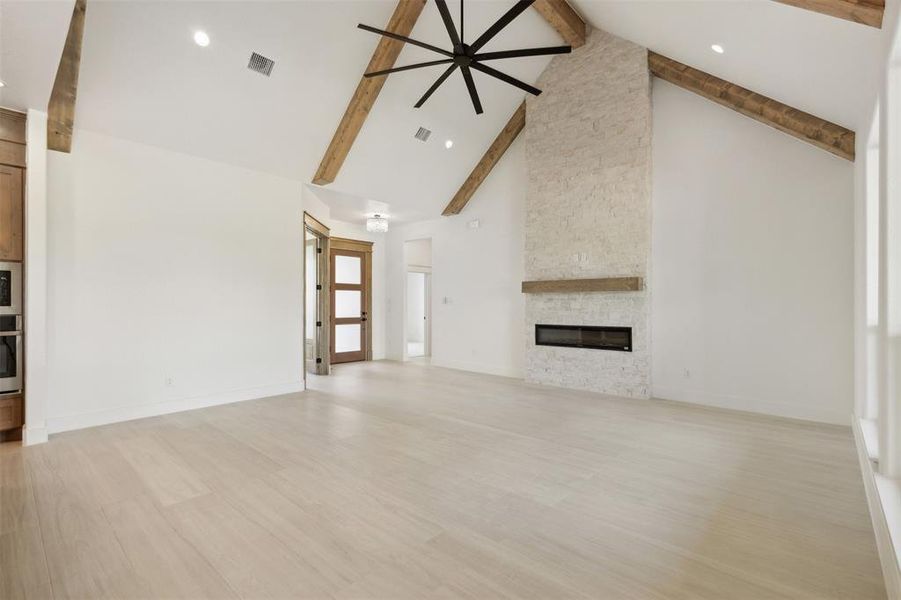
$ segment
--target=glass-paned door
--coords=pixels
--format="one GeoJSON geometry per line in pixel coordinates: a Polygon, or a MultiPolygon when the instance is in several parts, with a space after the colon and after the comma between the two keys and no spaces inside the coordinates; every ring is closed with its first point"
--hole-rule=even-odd
{"type": "Polygon", "coordinates": [[[332,302],[331,363],[339,363],[366,360],[367,341],[366,337],[367,329],[366,325],[368,317],[366,310],[369,291],[366,270],[366,253],[341,249],[331,249],[331,266],[332,280],[331,284],[332,302]]]}
{"type": "Polygon", "coordinates": [[[319,336],[317,326],[319,304],[317,286],[319,279],[317,254],[318,242],[317,236],[305,228],[305,329],[305,348],[304,352],[307,372],[318,374],[316,358],[319,356],[318,351],[319,336]]]}
{"type": "Polygon", "coordinates": [[[305,313],[304,342],[305,372],[321,375],[328,375],[328,366],[329,350],[327,333],[328,305],[326,278],[328,272],[327,253],[323,253],[327,246],[328,239],[305,227],[304,269],[305,275],[305,313]]]}

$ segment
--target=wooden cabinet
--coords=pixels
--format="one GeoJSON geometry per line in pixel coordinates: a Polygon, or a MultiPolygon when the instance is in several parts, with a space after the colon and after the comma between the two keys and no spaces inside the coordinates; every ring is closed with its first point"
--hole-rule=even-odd
{"type": "MultiPolygon", "coordinates": [[[[0,261],[24,261],[24,205],[26,130],[26,115],[0,108],[0,261]]],[[[20,393],[15,394],[0,395],[0,442],[21,440],[21,428],[24,422],[24,396],[20,393]]]]}
{"type": "Polygon", "coordinates": [[[0,396],[0,431],[5,431],[23,426],[23,397],[20,393],[15,395],[0,396]]]}
{"type": "Polygon", "coordinates": [[[0,260],[9,261],[23,261],[23,224],[24,202],[24,171],[20,168],[4,165],[0,165],[0,260]]]}
{"type": "Polygon", "coordinates": [[[0,108],[0,164],[22,167],[26,167],[26,115],[5,109],[0,108]]]}

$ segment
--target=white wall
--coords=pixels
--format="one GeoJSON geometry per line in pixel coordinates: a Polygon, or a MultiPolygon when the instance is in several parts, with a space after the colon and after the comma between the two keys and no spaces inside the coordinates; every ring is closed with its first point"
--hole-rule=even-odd
{"type": "Polygon", "coordinates": [[[855,414],[865,419],[874,420],[878,417],[879,382],[880,374],[878,355],[880,342],[879,287],[879,189],[880,184],[879,111],[875,110],[873,125],[868,134],[858,134],[855,167],[855,247],[854,251],[855,271],[855,319],[854,323],[855,339],[855,414]]]}
{"type": "Polygon", "coordinates": [[[405,308],[406,271],[404,249],[404,241],[431,238],[432,258],[432,365],[518,377],[524,373],[523,300],[520,288],[523,275],[523,225],[526,174],[522,140],[514,143],[477,192],[461,215],[395,227],[388,233],[388,357],[400,360],[406,359],[405,308]],[[476,229],[468,227],[471,220],[478,220],[480,227],[476,229]]]}
{"type": "Polygon", "coordinates": [[[406,242],[405,260],[408,266],[421,267],[431,267],[432,263],[431,239],[423,239],[421,240],[412,240],[406,242]]]}
{"type": "Polygon", "coordinates": [[[25,398],[25,425],[22,438],[26,445],[45,443],[48,438],[46,423],[48,395],[48,370],[47,283],[48,244],[47,240],[47,113],[29,109],[27,117],[27,153],[25,219],[26,232],[25,239],[25,330],[28,334],[25,349],[25,387],[27,391],[25,398]]]}
{"type": "Polygon", "coordinates": [[[658,397],[847,425],[853,405],[853,165],[660,80],[654,82],[652,290],[652,392],[658,397]]]}
{"type": "Polygon", "coordinates": [[[302,224],[301,185],[297,182],[80,130],[71,155],[48,153],[49,390],[48,427],[55,431],[302,389],[302,224]]]}

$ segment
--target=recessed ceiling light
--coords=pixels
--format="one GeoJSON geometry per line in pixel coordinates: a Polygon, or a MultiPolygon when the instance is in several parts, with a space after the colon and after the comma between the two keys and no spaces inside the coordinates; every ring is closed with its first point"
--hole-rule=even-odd
{"type": "Polygon", "coordinates": [[[453,140],[448,139],[448,140],[445,141],[445,147],[446,149],[450,149],[452,148],[454,144],[453,140]]]}
{"type": "Polygon", "coordinates": [[[207,47],[210,43],[210,39],[209,35],[205,32],[201,30],[198,30],[194,32],[193,38],[196,44],[202,47],[207,47]]]}
{"type": "Polygon", "coordinates": [[[711,49],[715,52],[719,54],[723,54],[724,52],[724,47],[718,44],[713,44],[712,46],[711,44],[711,49]]]}

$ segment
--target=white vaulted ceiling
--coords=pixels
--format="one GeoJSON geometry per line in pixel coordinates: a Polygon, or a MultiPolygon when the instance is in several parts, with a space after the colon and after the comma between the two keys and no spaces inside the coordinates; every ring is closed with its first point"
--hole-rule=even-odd
{"type": "MultiPolygon", "coordinates": [[[[394,8],[395,0],[198,1],[121,1],[89,0],[76,117],[76,126],[309,183],[379,38],[356,28],[357,22],[384,28],[394,8]],[[248,70],[245,66],[253,50],[277,61],[270,79],[248,70]],[[194,29],[207,30],[213,43],[201,49],[191,41],[194,29]]],[[[863,131],[877,79],[882,31],[765,0],[747,1],[617,1],[575,0],[571,3],[590,23],[659,52],[851,128],[863,131]],[[718,56],[709,50],[712,43],[722,43],[727,53],[718,56]]],[[[436,217],[526,94],[478,73],[474,74],[486,112],[475,116],[461,77],[456,73],[419,111],[412,106],[441,71],[442,66],[390,76],[335,183],[321,197],[333,200],[348,219],[381,206],[401,221],[436,217]],[[433,130],[426,145],[412,137],[420,125],[433,130]],[[453,138],[454,148],[445,150],[444,140],[453,138]]],[[[45,108],[73,1],[0,0],[0,78],[8,84],[0,92],[0,103],[15,108],[45,108]]],[[[489,50],[560,44],[560,38],[535,10],[528,10],[485,48],[489,50]]],[[[512,0],[466,0],[466,32],[471,40],[513,4],[512,0]]],[[[430,0],[411,36],[446,48],[449,44],[436,7],[430,0]]],[[[550,60],[542,57],[501,61],[493,65],[532,84],[550,60]]],[[[406,46],[397,65],[433,59],[428,51],[406,46]]],[[[449,1],[456,20],[459,4],[449,1]]]]}
{"type": "Polygon", "coordinates": [[[0,106],[22,111],[32,108],[46,109],[70,21],[74,0],[40,1],[0,0],[0,78],[6,85],[0,88],[0,106]]]}
{"type": "Polygon", "coordinates": [[[883,34],[881,30],[768,0],[740,1],[721,0],[707,1],[664,0],[599,2],[591,0],[572,0],[573,4],[587,20],[596,26],[674,59],[852,129],[865,130],[881,68],[879,58],[883,34]],[[711,51],[711,44],[721,44],[726,52],[721,55],[711,51]]]}

